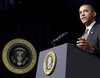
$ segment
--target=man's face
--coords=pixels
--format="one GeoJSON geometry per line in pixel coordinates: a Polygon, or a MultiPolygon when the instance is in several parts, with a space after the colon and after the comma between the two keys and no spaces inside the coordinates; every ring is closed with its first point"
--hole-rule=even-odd
{"type": "Polygon", "coordinates": [[[79,12],[80,18],[83,24],[88,25],[93,22],[95,16],[94,11],[92,11],[90,7],[85,5],[84,5],[80,7],[79,12]]]}

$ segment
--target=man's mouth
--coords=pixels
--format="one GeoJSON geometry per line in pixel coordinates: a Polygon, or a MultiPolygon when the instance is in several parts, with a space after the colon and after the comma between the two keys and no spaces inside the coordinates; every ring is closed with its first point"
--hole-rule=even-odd
{"type": "Polygon", "coordinates": [[[80,18],[83,20],[87,18],[85,17],[80,18]]]}

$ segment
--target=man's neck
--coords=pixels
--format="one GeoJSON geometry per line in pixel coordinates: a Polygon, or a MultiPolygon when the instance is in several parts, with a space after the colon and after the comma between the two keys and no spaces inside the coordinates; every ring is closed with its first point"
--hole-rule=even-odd
{"type": "Polygon", "coordinates": [[[84,25],[87,27],[90,26],[94,21],[95,23],[95,20],[92,20],[92,21],[84,25]]]}

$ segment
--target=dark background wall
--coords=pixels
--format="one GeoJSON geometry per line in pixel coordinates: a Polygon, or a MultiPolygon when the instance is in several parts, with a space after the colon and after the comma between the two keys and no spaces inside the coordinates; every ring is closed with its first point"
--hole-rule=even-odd
{"type": "Polygon", "coordinates": [[[98,14],[97,18],[97,22],[100,23],[100,16],[99,18],[100,13],[99,4],[100,6],[100,1],[98,0],[60,0],[62,1],[56,0],[18,0],[0,0],[0,28],[0,56],[0,67],[1,71],[0,72],[0,76],[3,78],[35,78],[37,63],[35,66],[29,73],[24,74],[20,75],[12,73],[6,69],[2,61],[2,51],[6,43],[13,39],[18,38],[22,38],[27,40],[31,42],[35,47],[38,55],[40,51],[53,47],[53,46],[51,43],[52,40],[56,38],[61,34],[65,32],[67,32],[70,34],[65,39],[60,41],[58,45],[62,44],[66,42],[73,43],[74,45],[78,37],[84,32],[84,26],[81,22],[79,18],[78,9],[81,4],[85,3],[89,3],[93,5],[96,9],[98,14]]]}

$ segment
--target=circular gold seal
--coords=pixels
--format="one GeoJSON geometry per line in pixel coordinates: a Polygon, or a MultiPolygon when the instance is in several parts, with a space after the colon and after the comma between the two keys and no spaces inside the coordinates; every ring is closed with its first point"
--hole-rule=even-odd
{"type": "Polygon", "coordinates": [[[44,72],[46,75],[50,75],[54,70],[56,63],[56,54],[52,51],[51,51],[47,53],[46,56],[44,60],[43,67],[44,72]]]}
{"type": "Polygon", "coordinates": [[[19,39],[14,39],[8,42],[4,47],[2,54],[2,59],[4,64],[7,69],[14,73],[19,74],[23,74],[28,72],[35,66],[37,59],[36,49],[34,47],[30,42],[24,39],[18,38],[19,39]]]}

